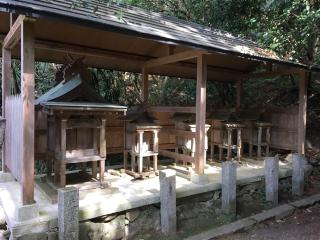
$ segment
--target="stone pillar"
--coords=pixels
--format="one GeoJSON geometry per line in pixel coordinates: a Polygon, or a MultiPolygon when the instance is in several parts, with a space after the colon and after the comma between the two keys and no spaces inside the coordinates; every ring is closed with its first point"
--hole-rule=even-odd
{"type": "Polygon", "coordinates": [[[279,175],[279,160],[278,156],[274,156],[276,157],[265,157],[265,186],[266,196],[266,200],[271,202],[275,205],[279,204],[278,203],[278,195],[279,175]]]}
{"type": "Polygon", "coordinates": [[[237,179],[236,169],[237,167],[235,163],[231,161],[227,161],[222,163],[222,211],[226,214],[236,214],[236,177],[237,179]]]}
{"type": "Polygon", "coordinates": [[[166,234],[175,233],[176,231],[176,221],[177,223],[176,216],[176,173],[174,170],[166,169],[168,170],[163,170],[159,172],[160,188],[160,195],[161,211],[160,209],[161,217],[161,231],[166,234]]]}
{"type": "Polygon", "coordinates": [[[59,240],[78,240],[79,238],[79,201],[79,192],[77,188],[73,187],[64,188],[58,189],[58,218],[59,236],[59,240]]]}
{"type": "Polygon", "coordinates": [[[293,154],[292,163],[293,170],[292,177],[292,194],[298,196],[302,196],[304,192],[304,173],[305,157],[301,154],[293,154]]]}

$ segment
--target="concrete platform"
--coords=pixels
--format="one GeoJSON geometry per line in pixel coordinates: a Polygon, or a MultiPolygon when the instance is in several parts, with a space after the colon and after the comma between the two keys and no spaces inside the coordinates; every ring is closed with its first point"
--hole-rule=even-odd
{"type": "MultiPolygon", "coordinates": [[[[90,182],[72,185],[79,188],[80,199],[79,204],[80,208],[79,219],[81,221],[105,215],[123,211],[147,205],[159,203],[160,199],[159,194],[159,179],[156,177],[144,180],[135,180],[128,175],[124,174],[120,176],[116,176],[106,173],[105,178],[108,185],[106,188],[101,188],[98,182],[90,182]]],[[[35,190],[35,198],[39,208],[39,218],[22,222],[16,221],[15,216],[16,209],[21,205],[21,198],[20,185],[15,181],[7,181],[0,183],[0,199],[5,211],[6,220],[11,231],[14,236],[18,236],[22,233],[48,231],[49,229],[57,227],[57,204],[54,204],[44,193],[44,192],[38,185],[35,190]]],[[[217,163],[213,163],[205,169],[205,173],[210,181],[205,184],[196,184],[184,178],[177,176],[176,182],[177,192],[177,198],[180,198],[203,193],[221,189],[221,164],[217,163]]],[[[254,161],[247,158],[237,169],[237,181],[239,185],[260,181],[264,178],[264,165],[262,161],[254,161]]],[[[281,162],[279,174],[281,179],[292,175],[291,163],[285,163],[281,162]]]]}

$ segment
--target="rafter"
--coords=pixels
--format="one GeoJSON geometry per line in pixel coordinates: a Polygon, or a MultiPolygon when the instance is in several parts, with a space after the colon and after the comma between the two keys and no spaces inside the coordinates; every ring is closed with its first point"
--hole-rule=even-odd
{"type": "Polygon", "coordinates": [[[3,42],[3,47],[6,49],[12,49],[17,43],[20,40],[21,36],[21,26],[26,17],[23,15],[19,15],[19,16],[10,29],[3,42]]]}
{"type": "Polygon", "coordinates": [[[144,68],[150,68],[154,67],[178,62],[195,58],[202,54],[204,54],[208,52],[197,50],[189,50],[187,51],[186,51],[170,55],[154,59],[148,61],[144,63],[144,68]]]}

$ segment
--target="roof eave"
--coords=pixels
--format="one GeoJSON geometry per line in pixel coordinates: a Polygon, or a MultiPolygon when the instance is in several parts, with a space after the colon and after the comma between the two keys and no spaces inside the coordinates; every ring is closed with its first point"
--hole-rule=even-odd
{"type": "Polygon", "coordinates": [[[79,25],[96,28],[106,31],[115,32],[156,41],[168,44],[181,45],[208,51],[214,53],[214,52],[228,54],[244,58],[249,59],[268,62],[299,68],[307,70],[312,71],[320,72],[320,68],[300,63],[278,59],[248,54],[216,47],[212,47],[180,40],[171,39],[159,36],[146,33],[140,32],[136,30],[93,21],[90,19],[77,18],[75,17],[62,14],[49,12],[31,8],[19,5],[17,5],[10,1],[5,3],[0,1],[0,9],[4,10],[4,12],[12,13],[23,14],[30,17],[37,18],[42,18],[57,19],[67,21],[76,25],[79,25]]]}

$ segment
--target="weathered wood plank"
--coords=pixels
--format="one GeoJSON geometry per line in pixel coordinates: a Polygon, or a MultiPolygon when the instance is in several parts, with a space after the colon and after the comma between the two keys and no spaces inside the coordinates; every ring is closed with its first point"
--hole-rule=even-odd
{"type": "MultiPolygon", "coordinates": [[[[10,83],[12,70],[11,69],[11,51],[4,48],[2,48],[2,115],[5,119],[6,117],[6,112],[5,114],[6,104],[6,99],[7,97],[10,93],[10,83]]],[[[4,143],[2,149],[3,149],[2,154],[2,171],[6,172],[6,168],[5,165],[6,165],[5,161],[7,161],[5,153],[7,144],[5,143],[6,139],[5,137],[4,139],[4,143]]],[[[8,126],[5,127],[8,128],[8,126]]]]}

